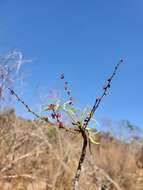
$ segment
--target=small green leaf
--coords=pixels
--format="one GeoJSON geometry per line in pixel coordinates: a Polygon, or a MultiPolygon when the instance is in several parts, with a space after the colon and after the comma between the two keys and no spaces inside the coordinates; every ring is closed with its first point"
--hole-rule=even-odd
{"type": "Polygon", "coordinates": [[[91,143],[99,145],[100,143],[95,141],[91,136],[89,138],[91,143]]]}
{"type": "Polygon", "coordinates": [[[55,106],[55,110],[62,110],[63,109],[63,105],[58,104],[55,106]]]}
{"type": "MultiPolygon", "coordinates": [[[[94,137],[93,138],[93,133],[90,131],[88,131],[89,135],[89,139],[91,143],[99,145],[100,143],[96,141],[94,137]]],[[[95,135],[99,133],[100,132],[96,132],[94,133],[95,135]]]]}
{"type": "Polygon", "coordinates": [[[75,114],[73,110],[71,109],[66,109],[65,112],[66,112],[73,115],[75,114]]]}

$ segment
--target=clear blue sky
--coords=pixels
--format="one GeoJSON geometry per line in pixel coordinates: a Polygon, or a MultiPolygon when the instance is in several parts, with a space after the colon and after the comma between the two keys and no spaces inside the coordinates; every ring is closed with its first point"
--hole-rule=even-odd
{"type": "Polygon", "coordinates": [[[33,102],[34,92],[37,85],[47,86],[48,89],[62,87],[57,77],[60,72],[64,72],[72,87],[73,93],[76,98],[77,104],[81,106],[92,105],[95,99],[95,96],[100,94],[104,82],[113,69],[113,67],[122,56],[126,63],[120,68],[119,72],[114,81],[108,96],[104,99],[103,106],[99,108],[96,116],[100,118],[106,116],[113,118],[114,120],[127,119],[141,127],[143,123],[143,34],[143,0],[91,0],[87,1],[83,0],[50,0],[0,0],[0,52],[3,53],[13,48],[17,48],[23,52],[26,58],[33,59],[33,62],[25,66],[32,74],[28,79],[28,88],[23,96],[25,100],[29,103],[33,102]]]}

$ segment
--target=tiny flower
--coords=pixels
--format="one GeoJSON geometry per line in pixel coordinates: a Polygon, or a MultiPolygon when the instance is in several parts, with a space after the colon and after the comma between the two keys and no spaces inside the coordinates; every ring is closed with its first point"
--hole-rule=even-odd
{"type": "Polygon", "coordinates": [[[48,107],[49,110],[54,110],[56,105],[54,104],[49,104],[48,107]]]}

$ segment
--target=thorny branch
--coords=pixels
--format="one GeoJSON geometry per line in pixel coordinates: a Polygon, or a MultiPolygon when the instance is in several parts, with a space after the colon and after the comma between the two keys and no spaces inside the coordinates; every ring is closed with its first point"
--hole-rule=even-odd
{"type": "Polygon", "coordinates": [[[57,126],[61,129],[63,129],[67,132],[75,133],[79,131],[80,130],[68,128],[64,126],[62,122],[58,122],[54,123],[50,121],[49,121],[48,117],[42,117],[32,110],[29,105],[26,104],[18,95],[13,89],[9,88],[8,88],[11,94],[16,97],[17,100],[22,104],[23,104],[23,105],[27,110],[29,112],[35,116],[36,118],[45,122],[49,125],[47,126],[57,126]]]}
{"type": "MultiPolygon", "coordinates": [[[[57,126],[62,129],[63,129],[67,132],[71,132],[75,134],[80,133],[82,136],[83,140],[83,144],[80,157],[78,164],[73,181],[73,190],[78,190],[79,182],[79,180],[81,173],[82,166],[85,159],[87,146],[88,144],[88,134],[86,129],[87,129],[89,123],[95,112],[99,106],[104,97],[105,95],[106,97],[109,88],[110,88],[112,80],[116,74],[117,71],[121,63],[122,65],[123,61],[122,58],[115,67],[113,72],[111,76],[107,79],[106,83],[103,87],[103,92],[101,96],[102,97],[97,97],[95,102],[90,112],[82,124],[78,121],[76,122],[78,123],[73,123],[73,126],[77,126],[74,128],[69,128],[64,126],[62,122],[60,122],[57,118],[57,122],[56,123],[52,123],[49,119],[48,117],[42,117],[35,112],[19,97],[15,91],[10,88],[7,88],[10,90],[11,94],[15,96],[18,101],[23,104],[27,111],[31,113],[37,118],[48,123],[49,126],[57,126]]],[[[65,90],[68,92],[66,93],[70,96],[70,91],[67,91],[68,90],[67,86],[67,82],[65,82],[65,90]]],[[[61,79],[64,79],[64,75],[63,76],[62,74],[61,79]]],[[[72,97],[70,97],[71,102],[72,105],[72,97]]],[[[53,114],[55,115],[54,111],[53,114]]],[[[51,105],[53,106],[52,103],[51,105]]]]}
{"type": "Polygon", "coordinates": [[[75,176],[73,180],[74,184],[73,182],[73,190],[78,190],[78,184],[80,176],[82,165],[84,161],[86,153],[87,143],[88,141],[87,140],[86,129],[92,117],[99,106],[102,100],[107,93],[107,92],[111,85],[111,82],[114,76],[115,76],[118,69],[121,63],[122,65],[123,61],[122,58],[115,67],[115,68],[111,76],[107,79],[107,83],[103,88],[103,93],[101,97],[97,97],[95,103],[92,108],[91,111],[87,117],[84,121],[83,126],[81,129],[81,132],[83,140],[83,145],[80,158],[78,163],[78,167],[77,167],[75,176]]]}
{"type": "Polygon", "coordinates": [[[103,92],[101,96],[102,97],[97,97],[95,102],[88,117],[84,120],[84,126],[87,127],[89,122],[90,122],[91,119],[95,112],[99,106],[101,102],[104,97],[105,95],[106,97],[109,88],[110,88],[112,80],[113,80],[114,76],[115,76],[118,69],[121,63],[122,65],[123,61],[122,58],[115,67],[113,72],[111,76],[107,79],[107,85],[106,83],[103,87],[103,92]]]}

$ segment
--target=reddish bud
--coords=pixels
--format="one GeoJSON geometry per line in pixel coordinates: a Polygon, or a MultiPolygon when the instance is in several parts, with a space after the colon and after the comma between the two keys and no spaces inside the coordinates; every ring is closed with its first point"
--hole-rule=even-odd
{"type": "Polygon", "coordinates": [[[49,110],[54,110],[56,105],[54,104],[49,104],[48,107],[49,110]]]}
{"type": "Polygon", "coordinates": [[[57,119],[61,117],[61,114],[60,113],[56,113],[55,116],[57,119]]]}

